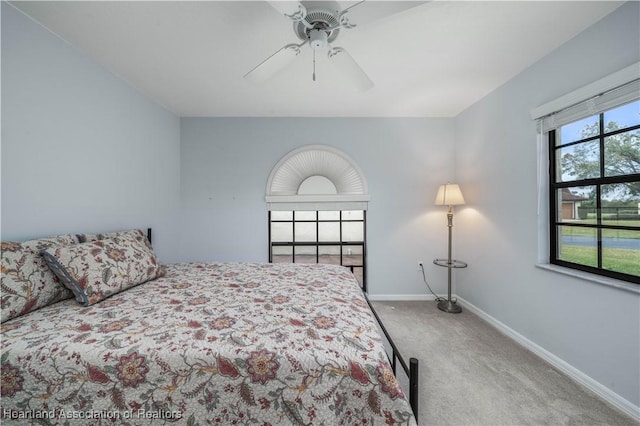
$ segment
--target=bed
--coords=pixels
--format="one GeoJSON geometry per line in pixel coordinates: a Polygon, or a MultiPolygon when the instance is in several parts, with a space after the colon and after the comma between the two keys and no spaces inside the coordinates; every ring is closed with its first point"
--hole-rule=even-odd
{"type": "Polygon", "coordinates": [[[371,308],[351,272],[341,266],[312,264],[206,263],[159,265],[147,238],[138,230],[112,234],[57,237],[30,246],[35,261],[22,253],[29,244],[19,243],[20,248],[3,243],[3,313],[1,353],[2,383],[1,418],[9,423],[80,424],[298,424],[416,424],[412,409],[394,374],[396,354],[390,366],[371,308]],[[34,294],[46,279],[54,280],[58,291],[48,291],[53,303],[32,302],[34,294]],[[9,281],[36,277],[36,286],[27,291],[32,298],[22,298],[9,281]],[[36,273],[23,273],[29,263],[36,273]],[[109,282],[109,286],[101,288],[97,281],[109,282]],[[18,259],[18,268],[8,267],[18,259]]]}

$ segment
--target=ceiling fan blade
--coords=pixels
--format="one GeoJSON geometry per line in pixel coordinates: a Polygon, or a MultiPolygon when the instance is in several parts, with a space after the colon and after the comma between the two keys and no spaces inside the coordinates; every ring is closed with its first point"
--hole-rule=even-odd
{"type": "Polygon", "coordinates": [[[307,13],[305,6],[298,1],[283,1],[273,0],[268,2],[272,7],[285,16],[291,20],[296,22],[302,20],[306,17],[307,13]]]}
{"type": "Polygon", "coordinates": [[[328,52],[328,57],[331,63],[349,80],[353,83],[355,87],[361,91],[365,91],[372,88],[374,84],[372,81],[360,66],[346,50],[340,47],[333,47],[328,52]]]}
{"type": "Polygon", "coordinates": [[[346,5],[339,20],[346,21],[343,25],[348,26],[362,26],[378,20],[426,3],[429,1],[366,1],[363,0],[354,2],[340,2],[346,5]]]}
{"type": "Polygon", "coordinates": [[[306,42],[299,44],[288,44],[270,56],[243,76],[248,80],[258,83],[265,81],[283,69],[292,62],[301,53],[301,48],[306,42]]]}

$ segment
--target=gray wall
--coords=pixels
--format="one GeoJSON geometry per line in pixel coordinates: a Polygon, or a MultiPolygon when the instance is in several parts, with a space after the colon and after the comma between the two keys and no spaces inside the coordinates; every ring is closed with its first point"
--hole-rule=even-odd
{"type": "Polygon", "coordinates": [[[179,118],[156,104],[144,98],[127,84],[6,3],[2,1],[2,214],[1,235],[3,240],[16,239],[20,240],[60,233],[93,232],[152,226],[156,231],[154,245],[162,261],[175,261],[178,237],[180,144],[179,118]]]}
{"type": "Polygon", "coordinates": [[[367,218],[369,289],[372,294],[425,295],[427,290],[418,274],[417,261],[426,260],[427,272],[434,282],[434,290],[445,291],[446,275],[431,264],[432,258],[446,256],[446,215],[444,210],[433,205],[438,185],[453,177],[453,119],[339,119],[183,118],[181,123],[182,199],[181,256],[185,260],[264,261],[268,259],[268,236],[266,203],[264,199],[267,179],[273,167],[288,152],[303,145],[323,143],[341,149],[358,164],[367,179],[371,198],[367,218]]]}
{"type": "Polygon", "coordinates": [[[529,114],[531,109],[638,61],[640,55],[639,2],[629,2],[461,114],[456,119],[456,171],[468,204],[457,217],[458,254],[470,263],[469,274],[457,274],[457,294],[514,330],[588,375],[635,405],[640,405],[640,298],[637,294],[535,268],[538,257],[536,155],[536,127],[529,114]]]}

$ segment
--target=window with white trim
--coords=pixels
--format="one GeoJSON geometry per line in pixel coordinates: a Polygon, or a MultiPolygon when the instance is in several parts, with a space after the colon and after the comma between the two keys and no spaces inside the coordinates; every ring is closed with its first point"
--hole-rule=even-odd
{"type": "Polygon", "coordinates": [[[640,80],[635,80],[541,118],[540,124],[548,138],[549,172],[548,180],[549,208],[549,263],[640,284],[640,80]]]}
{"type": "Polygon", "coordinates": [[[362,172],[354,161],[341,151],[325,145],[311,145],[296,149],[281,159],[272,170],[267,183],[266,198],[268,208],[269,262],[318,263],[340,264],[350,269],[366,292],[366,219],[368,196],[367,184],[362,172]]]}

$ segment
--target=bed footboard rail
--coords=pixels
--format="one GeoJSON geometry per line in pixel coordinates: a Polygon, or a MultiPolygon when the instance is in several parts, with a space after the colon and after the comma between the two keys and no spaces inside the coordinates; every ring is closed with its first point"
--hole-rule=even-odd
{"type": "Polygon", "coordinates": [[[392,356],[388,358],[392,366],[393,373],[397,376],[397,362],[399,362],[402,368],[409,379],[409,402],[416,420],[418,423],[419,401],[419,362],[417,358],[411,357],[409,360],[409,367],[406,363],[400,352],[368,298],[366,294],[364,294],[366,300],[375,318],[384,334],[392,349],[392,356]]]}

